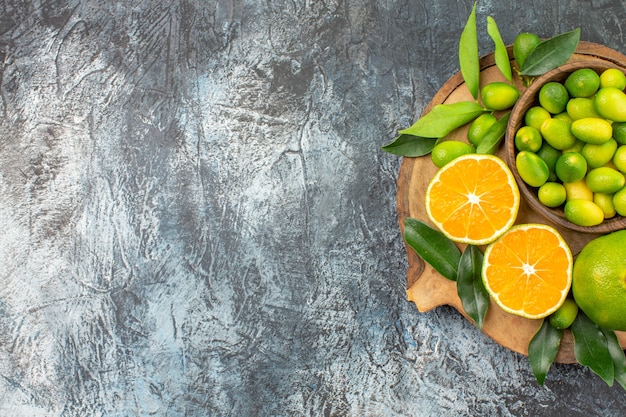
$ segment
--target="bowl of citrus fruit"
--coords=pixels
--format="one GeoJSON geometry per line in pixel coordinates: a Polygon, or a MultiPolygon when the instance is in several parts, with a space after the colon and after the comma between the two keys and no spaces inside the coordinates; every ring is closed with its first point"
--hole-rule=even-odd
{"type": "Polygon", "coordinates": [[[610,62],[583,60],[565,64],[535,79],[520,97],[511,113],[505,137],[506,158],[524,198],[533,209],[551,222],[579,232],[604,233],[626,228],[626,102],[626,69],[610,62]]]}

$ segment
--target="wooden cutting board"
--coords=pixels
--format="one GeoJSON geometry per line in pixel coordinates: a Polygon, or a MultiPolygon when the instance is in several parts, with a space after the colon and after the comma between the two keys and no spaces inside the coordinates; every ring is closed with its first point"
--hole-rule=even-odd
{"type": "MultiPolygon", "coordinates": [[[[415,303],[419,311],[424,312],[441,305],[450,305],[471,321],[465,312],[456,290],[456,283],[443,277],[427,264],[405,243],[409,266],[407,272],[407,298],[415,303]]],[[[424,196],[427,186],[437,169],[432,163],[429,156],[417,158],[404,158],[400,168],[397,189],[397,204],[400,229],[404,234],[404,220],[409,217],[421,220],[431,224],[425,210],[424,196]]],[[[516,352],[527,355],[529,342],[541,324],[541,320],[530,320],[507,313],[491,301],[482,331],[498,343],[516,352]]],[[[605,61],[626,68],[626,56],[605,46],[588,42],[580,42],[576,52],[568,62],[581,61],[605,61]]],[[[423,112],[424,115],[437,104],[473,100],[459,72],[449,79],[436,94],[423,112]]],[[[587,242],[599,235],[576,232],[551,224],[564,236],[575,257],[587,242]]],[[[495,65],[493,53],[480,59],[481,77],[481,85],[495,81],[506,81],[495,65]]],[[[556,361],[563,363],[576,363],[573,348],[573,339],[570,332],[566,330],[556,361]]],[[[523,198],[516,223],[548,223],[545,219],[531,209],[523,198]]],[[[451,133],[447,138],[466,141],[468,127],[466,126],[451,133]]],[[[616,332],[622,346],[626,348],[626,332],[616,332]]],[[[520,79],[516,77],[515,84],[522,93],[525,88],[520,79]]],[[[512,57],[512,48],[508,47],[512,66],[516,65],[512,57]]],[[[504,159],[503,146],[497,154],[504,159]]]]}

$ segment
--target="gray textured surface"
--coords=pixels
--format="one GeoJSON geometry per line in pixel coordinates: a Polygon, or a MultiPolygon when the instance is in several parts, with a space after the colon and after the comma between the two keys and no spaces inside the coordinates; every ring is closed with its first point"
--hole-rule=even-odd
{"type": "MultiPolygon", "coordinates": [[[[1,0],[0,23],[0,416],[372,416],[497,415],[501,416],[582,415],[620,416],[626,414],[626,395],[579,366],[556,365],[543,388],[535,383],[525,358],[496,345],[448,307],[421,314],[405,300],[405,254],[396,221],[395,184],[400,160],[379,150],[421,111],[436,91],[457,69],[456,42],[471,6],[471,1],[380,1],[376,0],[270,1],[191,0],[168,3],[143,0],[118,2],[1,0]]],[[[544,2],[479,2],[479,20],[493,14],[507,43],[521,30],[549,36],[580,26],[583,39],[608,44],[624,53],[626,8],[616,0],[544,2]]],[[[491,50],[483,29],[481,44],[485,52],[491,50]]]]}

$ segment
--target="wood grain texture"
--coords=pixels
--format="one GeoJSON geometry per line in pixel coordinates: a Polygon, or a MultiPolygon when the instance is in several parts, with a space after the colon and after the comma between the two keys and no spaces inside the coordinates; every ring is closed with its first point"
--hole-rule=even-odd
{"type": "MultiPolygon", "coordinates": [[[[0,415],[17,417],[154,416],[321,416],[543,415],[547,412],[621,417],[626,396],[579,366],[554,365],[544,388],[535,384],[525,357],[499,346],[448,306],[420,314],[406,298],[406,254],[398,228],[395,196],[400,160],[380,149],[413,120],[458,67],[455,48],[472,1],[310,1],[200,0],[156,1],[0,0],[0,367],[0,415]]],[[[519,30],[534,29],[544,37],[581,25],[583,37],[619,49],[623,44],[625,7],[615,2],[571,0],[548,5],[481,1],[478,16],[495,15],[508,43],[519,30]]]]}

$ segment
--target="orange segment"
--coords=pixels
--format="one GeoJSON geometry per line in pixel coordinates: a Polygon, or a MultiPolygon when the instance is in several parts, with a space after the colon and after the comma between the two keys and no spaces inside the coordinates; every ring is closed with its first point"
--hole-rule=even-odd
{"type": "Polygon", "coordinates": [[[479,154],[470,154],[456,158],[438,171],[427,187],[425,199],[427,213],[432,222],[449,238],[453,241],[477,245],[491,243],[512,226],[516,219],[519,207],[520,195],[512,173],[503,161],[496,156],[479,154]]]}
{"type": "Polygon", "coordinates": [[[502,236],[485,249],[482,274],[485,287],[495,302],[504,310],[510,313],[533,319],[543,318],[557,310],[565,300],[571,287],[573,258],[567,243],[554,228],[543,224],[527,224],[514,226],[502,236]]]}

